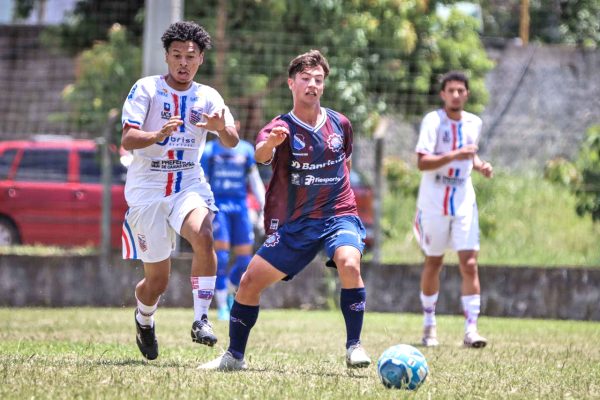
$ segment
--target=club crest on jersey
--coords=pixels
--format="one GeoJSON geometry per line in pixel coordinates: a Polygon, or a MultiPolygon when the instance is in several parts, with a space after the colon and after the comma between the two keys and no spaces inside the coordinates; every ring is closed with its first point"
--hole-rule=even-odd
{"type": "Polygon", "coordinates": [[[198,107],[192,107],[190,110],[190,115],[189,119],[192,124],[196,124],[202,121],[202,119],[203,109],[198,107]]]}
{"type": "Polygon", "coordinates": [[[138,234],[137,236],[139,248],[143,252],[147,251],[147,242],[144,234],[138,234]]]}
{"type": "Polygon", "coordinates": [[[280,236],[278,232],[276,232],[268,236],[264,243],[264,246],[267,247],[273,247],[280,243],[280,236]]]}
{"type": "Polygon", "coordinates": [[[306,145],[305,141],[304,136],[300,134],[295,134],[293,140],[293,146],[294,150],[302,150],[306,145]]]}
{"type": "Polygon", "coordinates": [[[332,134],[328,137],[327,142],[328,148],[334,152],[338,152],[342,149],[343,145],[343,139],[339,134],[335,133],[333,134],[332,134]]]}

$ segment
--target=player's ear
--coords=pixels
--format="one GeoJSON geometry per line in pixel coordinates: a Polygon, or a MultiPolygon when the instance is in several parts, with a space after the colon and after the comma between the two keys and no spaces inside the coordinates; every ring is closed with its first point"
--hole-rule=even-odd
{"type": "Polygon", "coordinates": [[[293,80],[292,78],[288,78],[287,83],[288,83],[288,87],[291,91],[292,90],[293,80]]]}
{"type": "Polygon", "coordinates": [[[201,52],[199,56],[200,62],[199,60],[199,65],[202,65],[204,60],[204,52],[201,52]]]}

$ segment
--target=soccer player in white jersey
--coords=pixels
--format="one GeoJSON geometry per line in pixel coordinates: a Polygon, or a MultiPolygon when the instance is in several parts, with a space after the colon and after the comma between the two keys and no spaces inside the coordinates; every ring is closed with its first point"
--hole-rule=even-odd
{"type": "Polygon", "coordinates": [[[444,107],[429,113],[423,119],[416,148],[418,167],[422,174],[417,203],[417,213],[414,225],[414,232],[425,255],[424,267],[422,272],[420,297],[424,312],[424,331],[422,341],[424,346],[438,346],[436,327],[435,309],[440,287],[440,275],[445,250],[449,247],[457,251],[462,279],[461,298],[466,321],[464,343],[466,347],[481,348],[487,344],[487,340],[478,333],[477,322],[480,310],[480,286],[477,262],[479,243],[478,213],[475,195],[470,172],[474,170],[491,179],[493,173],[492,165],[480,159],[477,153],[482,121],[478,116],[463,110],[469,94],[469,81],[462,72],[452,71],[442,77],[440,96],[444,107]]]}
{"type": "Polygon", "coordinates": [[[194,313],[191,335],[194,342],[212,346],[218,341],[207,318],[214,291],[216,276],[216,255],[213,247],[212,222],[216,208],[213,195],[203,173],[199,161],[205,145],[208,132],[215,133],[225,146],[234,147],[240,141],[233,118],[219,93],[211,87],[197,83],[193,79],[204,59],[204,50],[211,48],[211,38],[204,28],[192,22],[176,22],[169,27],[161,38],[166,52],[167,74],[142,78],[134,84],[123,107],[122,147],[133,153],[133,159],[128,169],[125,194],[129,209],[125,217],[122,238],[124,259],[142,259],[144,266],[144,277],[135,288],[137,303],[135,318],[137,332],[136,341],[143,356],[151,361],[158,356],[158,346],[155,333],[154,315],[161,295],[167,288],[171,267],[170,258],[178,233],[189,242],[193,250],[191,273],[194,313]]]}

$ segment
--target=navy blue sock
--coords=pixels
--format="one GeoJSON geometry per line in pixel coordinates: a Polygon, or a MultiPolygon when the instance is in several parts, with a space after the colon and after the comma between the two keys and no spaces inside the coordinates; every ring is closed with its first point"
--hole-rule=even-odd
{"type": "Polygon", "coordinates": [[[346,326],[347,335],[346,348],[358,343],[360,343],[360,336],[362,328],[366,301],[366,292],[365,288],[355,288],[351,289],[341,289],[340,298],[340,302],[341,310],[343,314],[346,326]]]}
{"type": "Polygon", "coordinates": [[[241,304],[234,300],[230,313],[229,331],[230,343],[228,351],[230,351],[235,358],[242,359],[244,355],[250,331],[255,324],[258,317],[259,310],[259,306],[251,306],[241,304]]]}

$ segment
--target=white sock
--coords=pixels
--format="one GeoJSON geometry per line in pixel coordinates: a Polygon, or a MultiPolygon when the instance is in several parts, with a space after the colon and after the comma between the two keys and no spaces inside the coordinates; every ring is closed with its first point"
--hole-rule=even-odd
{"type": "Polygon", "coordinates": [[[222,289],[220,290],[215,290],[215,297],[218,309],[219,308],[220,309],[228,307],[227,302],[228,289],[222,289]]]}
{"type": "Polygon", "coordinates": [[[461,299],[464,312],[465,316],[465,332],[468,333],[472,332],[477,331],[477,322],[480,311],[480,297],[479,293],[474,295],[462,296],[461,299]]]}
{"type": "Polygon", "coordinates": [[[208,315],[208,310],[214,295],[214,291],[216,280],[216,276],[209,277],[191,277],[192,289],[194,305],[194,320],[198,321],[202,319],[202,317],[208,315]]]}
{"type": "Polygon", "coordinates": [[[436,325],[435,308],[438,298],[439,292],[432,295],[426,295],[422,292],[420,292],[420,298],[423,310],[424,316],[424,326],[431,326],[436,325]]]}
{"type": "Polygon", "coordinates": [[[136,319],[140,325],[147,326],[154,326],[154,318],[153,316],[157,309],[158,303],[150,306],[144,304],[138,299],[136,294],[137,308],[138,312],[136,314],[136,319]]]}

